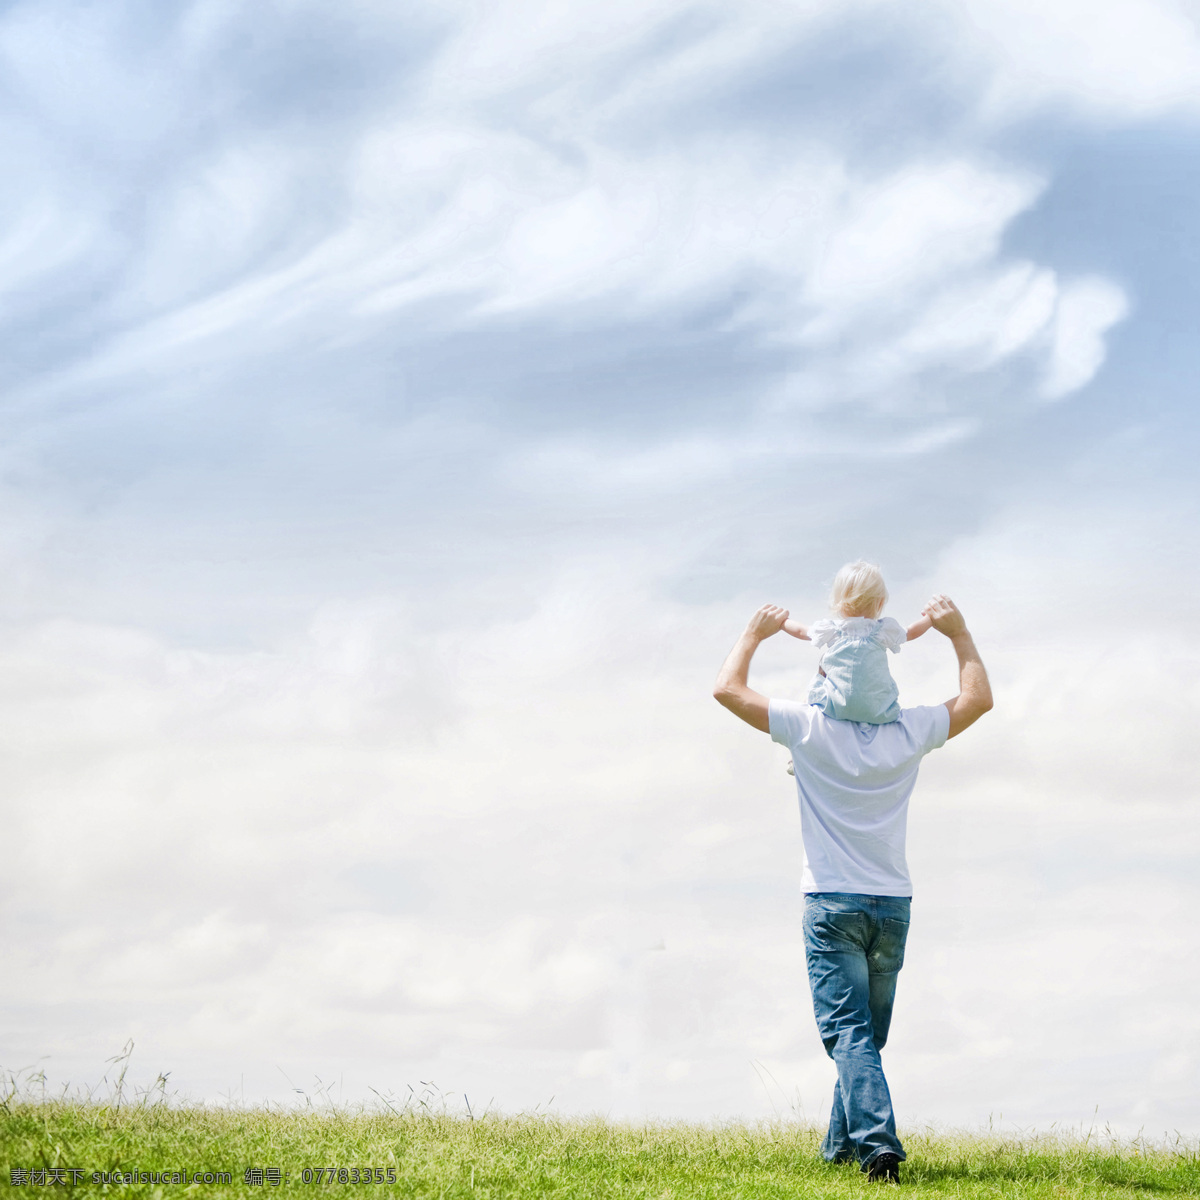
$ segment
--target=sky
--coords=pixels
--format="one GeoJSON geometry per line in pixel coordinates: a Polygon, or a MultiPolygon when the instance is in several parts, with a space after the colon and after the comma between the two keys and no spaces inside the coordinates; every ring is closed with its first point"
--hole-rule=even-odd
{"type": "MultiPolygon", "coordinates": [[[[414,1094],[464,1108],[693,1120],[825,1119],[834,1077],[812,1019],[802,952],[799,817],[785,752],[713,703],[715,672],[753,609],[770,601],[815,620],[839,565],[862,556],[881,563],[902,622],[938,591],[959,601],[994,680],[995,711],[923,763],[909,819],[914,918],[885,1062],[902,1127],[1082,1128],[1200,1137],[1197,750],[1197,324],[1200,319],[1200,7],[1192,0],[794,0],[441,0],[437,3],[9,0],[0,7],[0,612],[1,1067],[54,1088],[100,1089],[131,1038],[130,1082],[213,1103],[398,1103],[414,1094]]],[[[939,704],[957,691],[951,647],[931,633],[893,660],[904,704],[939,704]]],[[[779,637],[760,648],[750,682],[771,696],[803,697],[816,663],[811,647],[779,637]]]]}

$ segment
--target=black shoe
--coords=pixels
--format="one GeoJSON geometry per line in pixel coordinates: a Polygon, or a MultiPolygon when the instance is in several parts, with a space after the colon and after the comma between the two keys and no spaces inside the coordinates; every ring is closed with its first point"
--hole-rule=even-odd
{"type": "Polygon", "coordinates": [[[885,1152],[878,1155],[864,1166],[869,1182],[899,1182],[899,1165],[901,1160],[895,1153],[885,1152]]]}

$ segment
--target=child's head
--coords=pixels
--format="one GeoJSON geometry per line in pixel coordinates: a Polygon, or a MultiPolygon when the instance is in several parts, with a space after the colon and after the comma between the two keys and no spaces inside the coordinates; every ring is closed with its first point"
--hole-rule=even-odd
{"type": "Polygon", "coordinates": [[[835,577],[830,596],[830,606],[841,618],[858,617],[878,618],[888,598],[888,593],[878,566],[859,560],[842,567],[835,577]]]}

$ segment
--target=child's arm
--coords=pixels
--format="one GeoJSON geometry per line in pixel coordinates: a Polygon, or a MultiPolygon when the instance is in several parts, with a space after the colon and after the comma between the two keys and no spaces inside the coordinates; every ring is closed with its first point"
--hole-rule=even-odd
{"type": "Polygon", "coordinates": [[[929,630],[932,626],[932,619],[926,614],[907,628],[907,640],[911,641],[921,636],[929,630]]]}
{"type": "Polygon", "coordinates": [[[811,640],[805,626],[794,620],[788,619],[783,623],[782,627],[783,631],[794,637],[804,640],[811,640]]]}

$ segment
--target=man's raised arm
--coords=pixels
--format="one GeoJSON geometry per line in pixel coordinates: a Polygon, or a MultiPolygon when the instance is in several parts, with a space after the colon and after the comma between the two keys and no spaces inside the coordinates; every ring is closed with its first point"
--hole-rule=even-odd
{"type": "Polygon", "coordinates": [[[749,687],[747,681],[750,662],[760,642],[778,632],[790,615],[787,610],[775,605],[764,605],[752,617],[745,631],[729,654],[718,675],[713,696],[725,707],[758,730],[769,733],[769,699],[749,687]]]}
{"type": "Polygon", "coordinates": [[[992,693],[986,671],[961,613],[948,597],[940,595],[933,598],[923,612],[931,618],[932,627],[947,636],[952,642],[958,659],[960,679],[960,694],[946,703],[950,718],[948,738],[956,736],[993,707],[992,693]]]}

